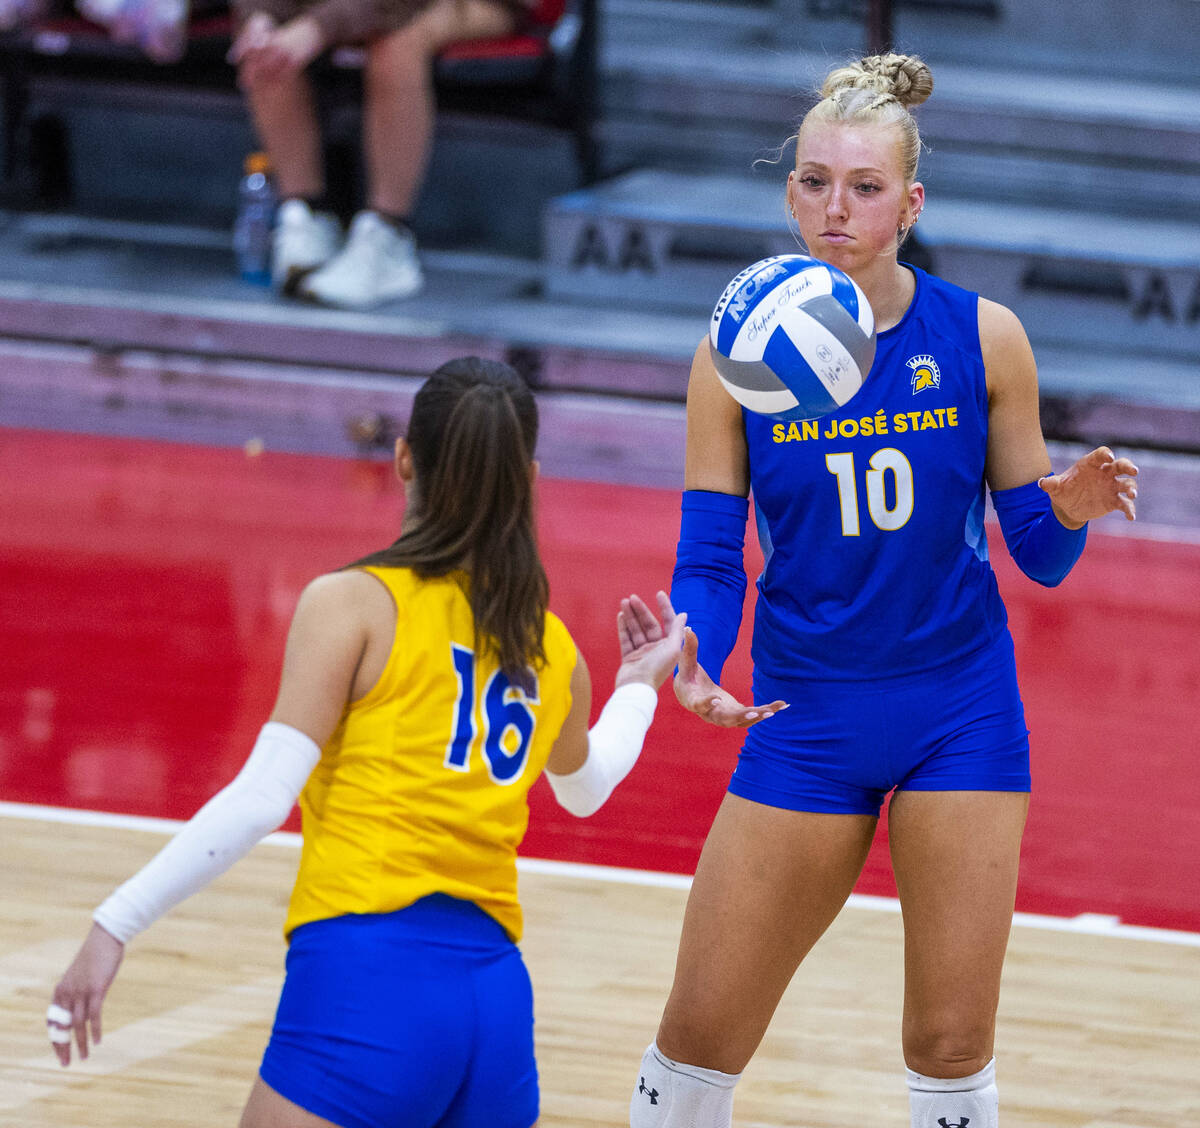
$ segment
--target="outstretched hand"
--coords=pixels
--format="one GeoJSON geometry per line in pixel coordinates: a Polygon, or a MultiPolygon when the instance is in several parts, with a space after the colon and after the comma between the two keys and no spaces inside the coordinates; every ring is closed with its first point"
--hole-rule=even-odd
{"type": "Polygon", "coordinates": [[[689,629],[684,631],[684,643],[674,684],[675,695],[683,706],[703,719],[721,727],[748,727],[761,721],[788,706],[781,699],[767,704],[747,707],[715,683],[698,662],[698,639],[694,631],[689,629]]]}
{"type": "Polygon", "coordinates": [[[1127,520],[1136,520],[1137,475],[1139,469],[1128,458],[1117,458],[1109,447],[1103,446],[1092,451],[1078,460],[1062,474],[1048,476],[1039,480],[1039,485],[1049,496],[1056,515],[1063,524],[1069,527],[1080,527],[1087,522],[1116,510],[1123,512],[1127,520]]]}
{"type": "Polygon", "coordinates": [[[93,924],[92,928],[72,963],[54,990],[52,1003],[47,1013],[48,1034],[61,1065],[68,1066],[71,1060],[71,1034],[73,1030],[80,1058],[87,1059],[89,1050],[89,1029],[92,1041],[101,1042],[101,1010],[103,1001],[120,965],[125,946],[97,924],[93,924]]]}
{"type": "Polygon", "coordinates": [[[656,596],[662,623],[637,594],[622,599],[617,619],[618,636],[622,660],[615,681],[616,687],[636,681],[645,682],[658,690],[678,662],[687,614],[676,615],[669,598],[665,592],[659,591],[656,596]]]}

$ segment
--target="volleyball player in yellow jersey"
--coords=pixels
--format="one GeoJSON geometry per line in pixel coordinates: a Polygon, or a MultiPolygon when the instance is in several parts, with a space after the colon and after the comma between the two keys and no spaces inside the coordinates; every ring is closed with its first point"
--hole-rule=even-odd
{"type": "Polygon", "coordinates": [[[408,500],[400,537],[391,547],[314,581],[303,593],[290,629],[277,703],[244,768],[151,862],[96,909],[92,931],[57,987],[46,1020],[61,1064],[70,1064],[72,1033],[82,1057],[100,1036],[100,1008],[131,936],[224,870],[285,819],[300,795],[304,846],[287,920],[287,974],[269,1046],[240,1123],[246,1128],[530,1128],[539,1115],[530,984],[517,947],[523,922],[517,896],[516,850],[528,824],[527,791],[544,767],[560,803],[578,816],[594,813],[634,764],[653,715],[658,688],[674,668],[685,625],[660,591],[661,622],[635,595],[621,601],[617,627],[622,658],[613,695],[589,731],[591,688],[587,668],[563,624],[547,610],[548,585],[537,551],[533,515],[537,413],[533,396],[508,365],[468,357],[440,367],[419,390],[395,463],[408,500]]]}

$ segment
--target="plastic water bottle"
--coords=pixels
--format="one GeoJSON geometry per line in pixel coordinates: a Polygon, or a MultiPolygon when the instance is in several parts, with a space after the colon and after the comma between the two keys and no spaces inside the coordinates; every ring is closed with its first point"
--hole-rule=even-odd
{"type": "Polygon", "coordinates": [[[269,159],[265,153],[255,152],[247,156],[244,165],[244,174],[238,185],[238,207],[233,234],[233,245],[240,274],[244,280],[261,285],[271,285],[272,228],[277,200],[271,179],[269,159]]]}

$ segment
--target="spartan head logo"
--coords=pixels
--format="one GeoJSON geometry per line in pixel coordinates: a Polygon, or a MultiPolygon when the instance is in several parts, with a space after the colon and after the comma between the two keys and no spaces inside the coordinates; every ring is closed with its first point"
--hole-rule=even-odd
{"type": "MultiPolygon", "coordinates": [[[[907,367],[912,371],[911,385],[914,396],[923,390],[940,388],[941,378],[940,369],[932,356],[926,355],[918,355],[910,358],[905,362],[907,367]]],[[[956,1128],[953,1124],[948,1128],[956,1128]]]]}

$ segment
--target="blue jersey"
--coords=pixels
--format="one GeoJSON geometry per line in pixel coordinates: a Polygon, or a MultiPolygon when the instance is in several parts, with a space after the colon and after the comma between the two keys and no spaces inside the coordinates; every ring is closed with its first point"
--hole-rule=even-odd
{"type": "Polygon", "coordinates": [[[752,655],[757,669],[778,678],[857,679],[917,672],[949,663],[989,643],[1006,627],[1006,616],[988,559],[983,526],[988,399],[978,331],[978,296],[912,267],[917,282],[913,301],[900,323],[878,335],[873,367],[861,390],[840,410],[815,421],[788,423],[744,411],[752,490],[766,567],[759,581],[752,655]]]}

